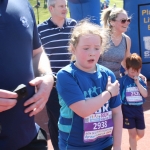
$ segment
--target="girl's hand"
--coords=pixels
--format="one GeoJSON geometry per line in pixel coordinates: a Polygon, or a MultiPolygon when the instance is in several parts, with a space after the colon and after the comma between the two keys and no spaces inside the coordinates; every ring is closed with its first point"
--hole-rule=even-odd
{"type": "Polygon", "coordinates": [[[111,78],[109,75],[107,84],[106,89],[106,90],[110,91],[112,95],[112,97],[113,97],[119,94],[119,89],[120,85],[118,81],[117,80],[113,83],[111,83],[111,78]]]}

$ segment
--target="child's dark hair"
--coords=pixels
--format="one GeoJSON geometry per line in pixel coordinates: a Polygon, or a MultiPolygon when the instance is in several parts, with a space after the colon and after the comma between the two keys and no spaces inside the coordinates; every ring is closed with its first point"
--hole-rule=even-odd
{"type": "Polygon", "coordinates": [[[126,67],[127,69],[131,68],[137,71],[142,68],[142,60],[140,56],[136,53],[131,54],[129,57],[126,58],[126,67]]]}

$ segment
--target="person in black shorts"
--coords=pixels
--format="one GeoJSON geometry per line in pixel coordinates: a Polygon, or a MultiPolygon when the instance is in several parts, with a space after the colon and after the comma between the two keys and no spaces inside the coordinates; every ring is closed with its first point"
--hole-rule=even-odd
{"type": "Polygon", "coordinates": [[[140,56],[135,53],[134,53],[130,55],[132,56],[127,57],[126,62],[126,67],[127,75],[123,76],[120,80],[120,93],[122,101],[123,122],[123,128],[124,128],[128,129],[129,137],[130,149],[132,150],[136,150],[137,148],[137,141],[143,137],[144,135],[145,123],[144,119],[143,110],[142,104],[145,102],[145,98],[146,98],[148,94],[146,85],[142,79],[139,76],[141,69],[142,65],[142,61],[140,56]]]}

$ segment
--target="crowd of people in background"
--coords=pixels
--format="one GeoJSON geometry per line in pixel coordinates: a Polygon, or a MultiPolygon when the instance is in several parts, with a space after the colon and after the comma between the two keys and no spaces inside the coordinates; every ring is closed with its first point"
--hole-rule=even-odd
{"type": "Polygon", "coordinates": [[[109,6],[110,1],[108,0],[104,0],[104,2],[101,1],[100,4],[101,8],[100,6],[101,10],[108,8],[109,6]]]}
{"type": "MultiPolygon", "coordinates": [[[[110,0],[104,0],[104,2],[101,1],[100,4],[101,11],[109,7],[110,5],[110,0]]],[[[113,6],[113,8],[116,8],[116,2],[113,6]]]]}

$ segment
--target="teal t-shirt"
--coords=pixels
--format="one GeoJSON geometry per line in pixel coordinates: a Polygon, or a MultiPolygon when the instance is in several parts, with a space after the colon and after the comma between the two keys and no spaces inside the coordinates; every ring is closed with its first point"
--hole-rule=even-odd
{"type": "Polygon", "coordinates": [[[69,107],[72,104],[85,99],[85,100],[92,97],[95,97],[102,93],[106,88],[108,77],[109,76],[111,76],[111,79],[113,83],[115,81],[115,77],[113,73],[108,69],[102,66],[97,64],[97,72],[93,73],[88,73],[78,69],[72,62],[71,64],[65,67],[58,72],[57,77],[57,81],[56,86],[59,96],[59,100],[61,107],[60,112],[60,116],[58,124],[59,130],[59,145],[60,149],[67,150],[101,150],[113,144],[113,138],[111,135],[107,137],[104,136],[96,138],[92,136],[88,137],[89,138],[87,141],[85,134],[90,132],[90,134],[98,130],[95,129],[101,129],[99,132],[103,131],[102,128],[106,128],[107,126],[107,122],[110,126],[113,124],[110,120],[106,122],[101,120],[102,121],[97,121],[95,116],[104,115],[110,116],[111,114],[111,109],[118,107],[121,103],[120,97],[119,95],[112,98],[102,107],[98,110],[93,115],[88,118],[84,119],[72,111],[69,107]],[[93,124],[87,123],[89,118],[94,120],[93,124]],[[92,131],[87,132],[85,133],[86,130],[91,130],[92,128],[92,131]]]}
{"type": "MultiPolygon", "coordinates": [[[[131,78],[127,75],[124,76],[119,80],[120,84],[120,92],[122,103],[122,104],[127,105],[142,105],[145,101],[145,100],[140,93],[138,89],[136,83],[135,85],[134,79],[131,78]]],[[[143,80],[139,77],[139,81],[142,86],[147,89],[147,87],[143,80]]]]}

